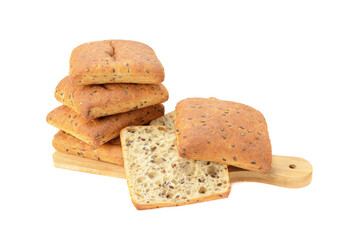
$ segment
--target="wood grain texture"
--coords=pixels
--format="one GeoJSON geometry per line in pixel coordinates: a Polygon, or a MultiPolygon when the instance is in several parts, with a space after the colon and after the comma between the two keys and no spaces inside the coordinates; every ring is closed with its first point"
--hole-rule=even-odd
{"type": "Polygon", "coordinates": [[[271,168],[269,172],[265,174],[260,173],[241,169],[234,167],[229,167],[230,177],[230,182],[256,182],[263,183],[289,188],[299,188],[304,187],[311,183],[312,177],[312,165],[306,160],[302,158],[285,156],[281,156],[273,155],[272,160],[271,168]]]}
{"type": "MultiPolygon", "coordinates": [[[[299,188],[304,187],[311,183],[312,177],[312,165],[307,161],[305,159],[296,157],[280,156],[272,155],[272,163],[270,172],[266,174],[246,170],[230,166],[229,168],[230,178],[230,182],[245,182],[243,181],[264,183],[289,188],[299,188]]],[[[53,155],[54,166],[59,168],[95,174],[121,178],[125,178],[125,172],[123,167],[113,164],[89,159],[75,156],[59,152],[55,152],[53,155]]]]}
{"type": "Polygon", "coordinates": [[[57,168],[61,168],[70,170],[83,172],[120,178],[125,178],[125,172],[124,168],[118,165],[90,159],[86,158],[79,157],[72,155],[56,151],[53,155],[54,166],[57,168]]]}

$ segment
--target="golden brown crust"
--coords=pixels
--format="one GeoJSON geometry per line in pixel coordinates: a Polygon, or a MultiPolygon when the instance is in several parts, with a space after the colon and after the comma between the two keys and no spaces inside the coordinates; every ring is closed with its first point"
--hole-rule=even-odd
{"type": "Polygon", "coordinates": [[[122,154],[121,145],[117,144],[113,144],[110,142],[117,142],[119,138],[117,138],[103,145],[95,147],[84,142],[60,130],[54,137],[52,143],[54,148],[58,151],[74,155],[101,161],[119,165],[123,166],[123,159],[122,154]]]}
{"type": "Polygon", "coordinates": [[[83,44],[75,48],[72,53],[70,59],[70,70],[69,74],[72,82],[81,85],[112,83],[139,83],[154,84],[162,82],[164,79],[164,68],[156,56],[154,51],[148,46],[140,42],[121,40],[107,40],[105,41],[100,41],[83,44]]]}
{"type": "Polygon", "coordinates": [[[98,146],[103,144],[119,136],[120,130],[128,126],[135,125],[141,125],[147,123],[152,120],[163,115],[164,113],[164,106],[160,104],[155,105],[140,109],[125,113],[122,113],[93,120],[89,120],[82,117],[68,107],[64,105],[58,107],[52,111],[47,116],[47,122],[52,125],[91,145],[98,146]]]}
{"type": "Polygon", "coordinates": [[[84,86],[72,84],[68,76],[67,76],[57,85],[55,92],[55,98],[60,102],[66,105],[86,119],[94,119],[100,117],[107,116],[130,111],[146,107],[167,101],[169,96],[167,90],[164,85],[160,84],[108,84],[84,86]]]}
{"type": "Polygon", "coordinates": [[[270,140],[265,119],[261,113],[253,108],[243,104],[227,101],[223,101],[213,98],[208,99],[202,98],[191,98],[180,101],[176,106],[175,123],[175,130],[177,137],[178,148],[180,156],[197,160],[202,160],[220,162],[249,170],[265,173],[270,170],[272,157],[270,140]]]}

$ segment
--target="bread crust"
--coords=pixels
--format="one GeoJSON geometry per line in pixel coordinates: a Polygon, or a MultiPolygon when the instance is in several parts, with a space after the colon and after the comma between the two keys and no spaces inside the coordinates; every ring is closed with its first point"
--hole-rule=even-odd
{"type": "Polygon", "coordinates": [[[122,83],[83,86],[72,84],[68,76],[60,81],[55,91],[55,98],[60,102],[66,105],[86,119],[93,119],[130,111],[146,107],[167,101],[169,97],[168,91],[163,84],[120,84],[122,83]]]}
{"type": "Polygon", "coordinates": [[[164,106],[160,104],[155,105],[129,112],[113,115],[92,120],[89,120],[82,117],[68,107],[64,105],[58,107],[52,111],[47,116],[47,122],[52,125],[91,145],[98,146],[103,144],[119,136],[120,130],[128,126],[145,124],[158,117],[162,116],[164,113],[164,106]]]}
{"type": "Polygon", "coordinates": [[[60,130],[54,137],[52,143],[53,147],[58,151],[73,155],[79,156],[96,160],[106,162],[123,166],[123,160],[121,146],[120,144],[115,144],[119,142],[119,137],[103,145],[95,147],[84,142],[60,130]]]}
{"type": "Polygon", "coordinates": [[[168,207],[172,207],[186,205],[202,202],[205,202],[219,199],[228,198],[228,197],[230,193],[231,187],[229,187],[227,191],[222,193],[223,194],[215,194],[199,198],[191,199],[188,200],[190,201],[178,203],[177,204],[171,203],[151,204],[140,204],[133,200],[132,195],[131,198],[132,202],[136,209],[139,210],[144,210],[157,208],[168,207]]]}
{"type": "Polygon", "coordinates": [[[191,98],[180,101],[176,106],[175,123],[175,130],[177,138],[177,144],[180,156],[192,159],[210,161],[220,162],[249,170],[265,173],[270,170],[272,156],[271,145],[266,122],[262,114],[253,108],[243,104],[229,101],[223,101],[213,98],[191,98]]]}
{"type": "Polygon", "coordinates": [[[107,40],[105,41],[99,41],[82,44],[74,49],[70,58],[70,69],[69,73],[71,81],[76,84],[84,85],[110,83],[137,83],[154,84],[162,82],[165,76],[163,67],[152,48],[140,42],[123,40],[107,40]]]}

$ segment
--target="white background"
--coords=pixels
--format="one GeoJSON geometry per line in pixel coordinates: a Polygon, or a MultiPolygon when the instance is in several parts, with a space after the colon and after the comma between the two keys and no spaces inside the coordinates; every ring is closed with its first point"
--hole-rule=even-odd
{"type": "Polygon", "coordinates": [[[2,1],[0,5],[1,34],[0,55],[1,66],[0,119],[1,136],[0,199],[0,239],[133,239],[305,239],[326,238],[359,239],[359,218],[360,118],[359,114],[360,40],[360,9],[358,1],[275,1],[183,1],[176,3],[172,1],[61,1],[2,1]],[[68,73],[68,62],[72,49],[86,42],[106,39],[122,39],[135,40],[148,44],[154,49],[164,66],[166,74],[165,84],[170,93],[170,99],[165,105],[168,112],[174,109],[177,101],[189,97],[213,97],[245,103],[260,110],[267,119],[274,154],[303,157],[313,164],[313,183],[302,189],[288,189],[257,183],[234,183],[228,199],[172,208],[138,211],[132,205],[125,180],[57,169],[52,166],[52,137],[58,131],[44,121],[47,113],[60,104],[54,98],[55,85],[68,73]]]}

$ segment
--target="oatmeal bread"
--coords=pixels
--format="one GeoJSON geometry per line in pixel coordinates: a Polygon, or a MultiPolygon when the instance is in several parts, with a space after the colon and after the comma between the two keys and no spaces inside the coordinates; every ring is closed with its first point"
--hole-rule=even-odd
{"type": "Polygon", "coordinates": [[[135,207],[140,210],[147,209],[182,205],[224,198],[228,197],[230,190],[230,186],[228,170],[226,164],[204,161],[197,161],[180,157],[176,148],[176,135],[172,132],[166,131],[163,126],[138,126],[136,127],[129,127],[122,130],[120,139],[123,147],[124,166],[131,199],[135,207]]]}
{"type": "Polygon", "coordinates": [[[72,82],[81,85],[113,83],[135,83],[154,84],[162,82],[164,79],[164,69],[154,52],[150,47],[140,42],[121,40],[108,40],[104,41],[99,41],[83,44],[75,48],[72,53],[70,59],[70,68],[69,75],[72,82]]]}
{"type": "Polygon", "coordinates": [[[120,130],[128,126],[145,124],[158,117],[162,116],[164,113],[164,106],[160,104],[155,105],[140,109],[125,113],[118,114],[100,118],[99,119],[89,120],[82,117],[68,107],[63,105],[55,109],[47,115],[47,122],[52,125],[91,145],[98,146],[103,144],[119,136],[120,130]]]}
{"type": "Polygon", "coordinates": [[[119,165],[123,166],[123,162],[121,146],[119,143],[119,137],[103,145],[95,147],[84,142],[60,130],[54,137],[52,143],[54,148],[58,151],[73,155],[110,163],[119,165]]]}
{"type": "Polygon", "coordinates": [[[265,119],[261,113],[253,108],[243,104],[229,101],[223,101],[213,98],[190,98],[181,101],[177,104],[175,114],[175,129],[180,156],[198,160],[202,160],[220,162],[249,170],[265,173],[269,171],[271,166],[272,154],[270,141],[267,126],[265,119]]]}
{"type": "Polygon", "coordinates": [[[169,96],[168,92],[164,85],[160,84],[107,84],[83,86],[74,84],[71,83],[69,77],[65,77],[57,86],[55,92],[55,96],[58,101],[66,105],[86,119],[94,119],[100,117],[112,115],[119,113],[126,112],[146,107],[164,102],[168,100],[169,96]]]}

